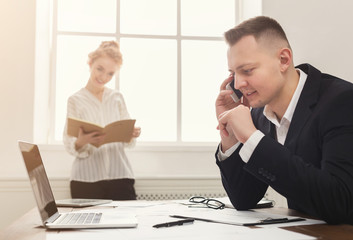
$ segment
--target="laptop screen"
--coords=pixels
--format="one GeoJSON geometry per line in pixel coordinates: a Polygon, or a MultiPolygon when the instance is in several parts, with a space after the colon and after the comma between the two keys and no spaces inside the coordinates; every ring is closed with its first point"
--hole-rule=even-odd
{"type": "Polygon", "coordinates": [[[49,182],[39,151],[38,146],[34,144],[23,142],[19,142],[19,146],[24,160],[30,181],[30,182],[37,204],[43,223],[45,223],[47,219],[53,215],[58,211],[56,206],[55,201],[49,182]]]}

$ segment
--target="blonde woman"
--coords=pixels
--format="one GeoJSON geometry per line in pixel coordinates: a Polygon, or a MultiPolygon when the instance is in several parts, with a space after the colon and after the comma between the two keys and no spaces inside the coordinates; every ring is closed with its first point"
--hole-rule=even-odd
{"type": "MultiPolygon", "coordinates": [[[[64,145],[67,151],[75,157],[71,172],[70,187],[72,198],[94,198],[120,200],[131,200],[136,199],[136,195],[134,187],[134,175],[129,161],[125,153],[124,148],[134,146],[136,139],[140,135],[141,129],[137,127],[134,128],[132,141],[129,143],[118,142],[105,144],[97,148],[91,144],[103,142],[104,136],[96,132],[88,133],[84,133],[81,129],[77,138],[67,135],[66,125],[63,136],[64,145]]],[[[94,51],[89,54],[88,63],[90,70],[90,76],[85,87],[69,97],[67,105],[67,117],[72,117],[85,120],[91,122],[104,126],[110,123],[118,120],[129,119],[130,117],[125,104],[123,96],[119,91],[111,89],[105,86],[120,68],[122,64],[122,57],[118,43],[114,41],[105,41],[94,51]]]]}

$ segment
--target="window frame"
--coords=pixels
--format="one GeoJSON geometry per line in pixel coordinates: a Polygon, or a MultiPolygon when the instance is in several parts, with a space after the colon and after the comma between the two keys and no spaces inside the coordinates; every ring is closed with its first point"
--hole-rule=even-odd
{"type": "MultiPolygon", "coordinates": [[[[215,41],[224,41],[223,37],[197,36],[183,36],[181,33],[181,0],[177,0],[177,31],[176,35],[157,35],[135,34],[125,34],[120,32],[120,24],[116,24],[116,28],[115,33],[102,33],[82,32],[60,31],[58,29],[58,0],[52,0],[52,20],[50,38],[51,36],[51,53],[50,60],[51,64],[49,98],[49,115],[48,117],[49,125],[47,141],[50,144],[61,144],[61,141],[55,139],[55,121],[56,105],[55,101],[56,97],[56,75],[57,43],[57,39],[59,35],[74,36],[93,36],[108,37],[116,39],[119,43],[121,38],[140,38],[163,39],[171,39],[176,40],[177,44],[177,113],[176,140],[168,143],[161,142],[139,141],[144,146],[188,146],[192,145],[197,146],[214,146],[217,141],[213,142],[190,142],[182,141],[182,85],[181,87],[182,80],[181,78],[182,74],[181,70],[182,62],[182,58],[181,54],[182,48],[182,40],[215,41]]],[[[244,6],[243,1],[247,0],[234,0],[235,10],[234,8],[235,19],[234,26],[243,19],[244,6]]],[[[115,74],[115,88],[119,90],[119,85],[120,79],[119,74],[115,74]]],[[[120,13],[120,0],[116,0],[117,13],[120,13]]],[[[116,22],[119,23],[119,14],[116,14],[116,22]]]]}

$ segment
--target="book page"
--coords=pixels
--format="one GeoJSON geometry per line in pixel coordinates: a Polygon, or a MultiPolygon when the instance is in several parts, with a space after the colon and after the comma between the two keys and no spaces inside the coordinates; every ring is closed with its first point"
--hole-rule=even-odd
{"type": "Polygon", "coordinates": [[[131,140],[135,122],[136,120],[132,119],[122,120],[114,122],[109,124],[105,127],[99,126],[99,125],[82,120],[69,117],[67,125],[67,134],[71,136],[78,137],[79,129],[82,126],[84,133],[88,133],[96,131],[103,134],[103,133],[107,134],[105,135],[103,143],[99,145],[97,144],[92,144],[97,147],[98,147],[106,143],[117,142],[128,142],[131,140]]]}
{"type": "Polygon", "coordinates": [[[104,129],[103,131],[106,135],[104,139],[104,143],[117,142],[130,142],[132,138],[132,134],[134,129],[135,120],[129,119],[127,120],[122,120],[108,124],[104,129]]]}
{"type": "Polygon", "coordinates": [[[71,136],[78,137],[79,129],[81,127],[82,127],[84,132],[87,133],[97,131],[101,133],[103,133],[103,127],[96,124],[92,123],[82,120],[74,118],[69,117],[68,119],[67,128],[67,134],[71,136]]]}

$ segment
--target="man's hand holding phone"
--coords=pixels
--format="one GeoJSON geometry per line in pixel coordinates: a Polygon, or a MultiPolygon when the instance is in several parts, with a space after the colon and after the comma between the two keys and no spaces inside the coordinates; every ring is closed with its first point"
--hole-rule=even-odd
{"type": "MultiPolygon", "coordinates": [[[[226,112],[240,105],[241,103],[240,98],[241,100],[241,94],[233,96],[233,94],[235,94],[234,90],[236,90],[234,87],[234,74],[230,74],[228,78],[223,81],[220,88],[220,92],[216,100],[215,106],[216,108],[216,116],[218,121],[220,117],[220,116],[224,114],[226,112]],[[234,101],[234,99],[239,99],[238,101],[234,101]]],[[[238,141],[232,133],[231,129],[228,129],[228,131],[224,131],[227,126],[221,126],[223,128],[221,132],[220,133],[222,140],[222,151],[225,151],[232,146],[238,142],[238,141]]],[[[216,129],[221,130],[220,125],[216,129]]]]}
{"type": "Polygon", "coordinates": [[[241,91],[237,90],[234,85],[235,78],[232,73],[222,84],[220,93],[216,101],[216,109],[217,117],[219,124],[217,128],[220,130],[220,134],[222,139],[221,144],[223,153],[225,151],[234,145],[239,141],[243,143],[247,140],[256,129],[252,121],[250,112],[250,108],[246,98],[243,97],[241,91]]]}
{"type": "Polygon", "coordinates": [[[233,77],[232,81],[226,85],[226,89],[228,90],[232,90],[232,92],[231,96],[234,102],[238,102],[242,99],[241,98],[243,95],[241,91],[237,89],[235,89],[234,85],[235,77],[233,77]]]}
{"type": "Polygon", "coordinates": [[[220,92],[216,100],[215,107],[216,105],[216,114],[217,120],[222,113],[231,109],[232,109],[240,104],[240,101],[234,101],[233,96],[234,98],[233,93],[236,97],[237,96],[233,90],[234,89],[240,92],[240,91],[235,89],[234,86],[234,74],[230,74],[228,78],[223,81],[220,88],[220,92]]]}

